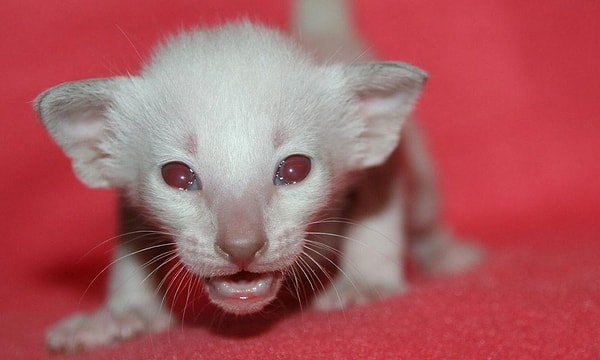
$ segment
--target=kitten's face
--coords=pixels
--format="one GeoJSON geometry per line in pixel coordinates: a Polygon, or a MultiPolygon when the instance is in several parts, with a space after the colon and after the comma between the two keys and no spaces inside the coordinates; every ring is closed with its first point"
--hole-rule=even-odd
{"type": "Polygon", "coordinates": [[[269,68],[270,74],[259,74],[256,65],[248,69],[239,69],[236,77],[214,77],[210,69],[169,74],[147,71],[144,77],[132,79],[131,88],[114,108],[115,122],[125,124],[112,147],[122,146],[120,161],[133,172],[132,181],[123,185],[129,196],[171,234],[182,262],[192,272],[206,279],[206,289],[212,301],[229,312],[241,314],[255,311],[271,301],[279,288],[282,276],[298,258],[303,249],[305,229],[327,202],[338,180],[336,163],[329,157],[333,134],[319,122],[331,123],[331,119],[342,116],[340,107],[322,102],[324,98],[331,97],[317,70],[298,74],[288,69],[269,68]]]}
{"type": "Polygon", "coordinates": [[[133,204],[140,207],[171,234],[182,262],[189,270],[207,279],[206,288],[211,299],[225,310],[239,314],[257,311],[272,300],[280,286],[281,277],[302,253],[306,228],[327,205],[353,171],[382,164],[397,145],[402,122],[410,112],[425,80],[422,70],[400,63],[383,63],[325,66],[313,64],[292,41],[273,31],[246,23],[228,25],[213,31],[200,31],[184,34],[167,42],[138,77],[120,77],[65,83],[44,92],[36,100],[36,109],[49,132],[73,161],[73,168],[81,180],[92,187],[112,187],[122,189],[133,204]]]}

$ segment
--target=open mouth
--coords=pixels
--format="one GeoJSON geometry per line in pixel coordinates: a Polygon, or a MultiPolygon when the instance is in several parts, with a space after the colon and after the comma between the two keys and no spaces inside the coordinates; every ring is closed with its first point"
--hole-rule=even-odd
{"type": "Polygon", "coordinates": [[[254,313],[260,310],[276,297],[281,284],[282,275],[277,272],[255,273],[242,271],[232,275],[213,277],[205,279],[205,288],[211,301],[224,310],[228,312],[240,315],[254,313]]]}

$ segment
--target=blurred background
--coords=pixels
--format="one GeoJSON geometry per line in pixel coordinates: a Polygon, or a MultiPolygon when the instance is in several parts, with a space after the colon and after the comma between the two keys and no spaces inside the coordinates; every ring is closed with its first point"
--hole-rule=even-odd
{"type": "MultiPolygon", "coordinates": [[[[472,237],[493,251],[528,244],[537,252],[550,247],[559,253],[581,246],[596,253],[600,211],[600,40],[600,1],[438,1],[356,0],[352,2],[357,27],[379,59],[407,61],[427,70],[431,74],[417,112],[438,170],[446,220],[457,232],[472,237]]],[[[90,308],[103,296],[104,276],[93,283],[84,297],[81,293],[109,260],[111,241],[90,252],[95,246],[115,235],[115,194],[108,190],[89,190],[75,179],[67,159],[48,137],[32,110],[31,101],[43,90],[64,81],[137,72],[153,46],[168,34],[196,26],[209,26],[244,17],[286,30],[288,26],[290,2],[280,0],[172,1],[145,0],[65,1],[7,0],[0,7],[0,221],[2,233],[0,304],[0,334],[6,349],[20,353],[29,342],[40,348],[43,328],[76,307],[90,308]],[[23,332],[24,318],[33,331],[23,332]]]]}

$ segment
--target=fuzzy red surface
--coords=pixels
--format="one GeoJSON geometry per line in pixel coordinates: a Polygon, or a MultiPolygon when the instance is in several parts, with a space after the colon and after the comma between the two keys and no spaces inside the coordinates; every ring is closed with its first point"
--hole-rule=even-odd
{"type": "MultiPolygon", "coordinates": [[[[554,358],[569,359],[600,358],[600,165],[598,139],[600,132],[600,1],[562,1],[524,2],[358,0],[353,3],[359,28],[382,59],[403,59],[425,68],[432,74],[418,111],[438,167],[445,202],[444,215],[459,233],[471,236],[488,249],[488,259],[479,267],[464,275],[435,279],[414,276],[410,293],[367,306],[329,313],[305,312],[280,315],[269,321],[259,318],[223,323],[217,328],[188,325],[74,358],[95,359],[142,359],[435,358],[554,358]]],[[[115,233],[114,193],[87,189],[74,178],[67,160],[44,132],[29,103],[43,89],[63,81],[135,72],[154,44],[167,34],[194,25],[208,25],[244,16],[284,29],[288,21],[288,1],[116,1],[86,2],[71,0],[58,3],[38,0],[4,0],[0,14],[0,155],[3,173],[0,182],[2,239],[0,302],[0,359],[63,358],[46,354],[43,345],[44,328],[73,311],[93,309],[102,300],[105,275],[88,284],[109,262],[110,242],[87,253],[115,233]]]]}

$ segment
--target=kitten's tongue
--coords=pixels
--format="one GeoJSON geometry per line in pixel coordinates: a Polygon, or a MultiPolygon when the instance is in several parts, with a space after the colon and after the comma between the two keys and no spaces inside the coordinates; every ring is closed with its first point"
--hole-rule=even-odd
{"type": "Polygon", "coordinates": [[[272,300],[276,295],[281,283],[281,275],[274,273],[254,273],[243,271],[232,275],[226,276],[222,276],[206,279],[205,286],[211,301],[226,311],[239,315],[252,313],[260,310],[272,300]]]}

